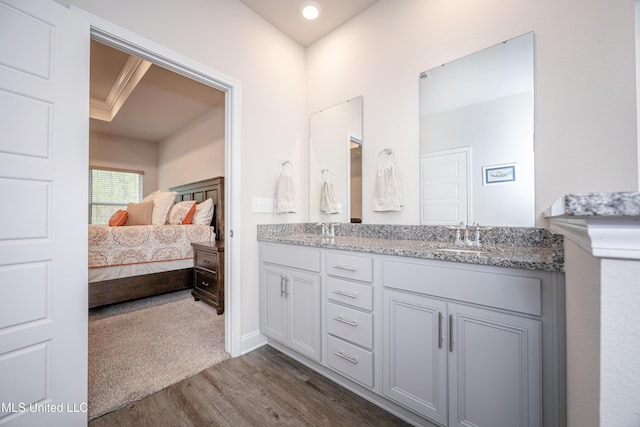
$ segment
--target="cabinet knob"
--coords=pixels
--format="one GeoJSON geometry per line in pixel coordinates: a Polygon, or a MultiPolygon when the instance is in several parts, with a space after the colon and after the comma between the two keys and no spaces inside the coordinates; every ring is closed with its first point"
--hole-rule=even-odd
{"type": "Polygon", "coordinates": [[[201,284],[203,286],[209,286],[209,283],[208,283],[204,281],[202,281],[201,284]]]}

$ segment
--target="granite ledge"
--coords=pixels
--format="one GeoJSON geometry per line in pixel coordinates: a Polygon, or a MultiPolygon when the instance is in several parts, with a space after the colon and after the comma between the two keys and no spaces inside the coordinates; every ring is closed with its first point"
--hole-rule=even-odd
{"type": "Polygon", "coordinates": [[[575,218],[588,217],[601,217],[605,218],[618,217],[640,217],[640,192],[611,192],[604,193],[567,194],[556,201],[545,213],[545,217],[571,217],[575,218]]]}
{"type": "Polygon", "coordinates": [[[320,235],[315,224],[270,224],[258,226],[257,241],[388,255],[511,268],[558,272],[564,272],[563,238],[544,229],[497,227],[498,231],[488,230],[484,236],[483,245],[478,247],[453,244],[453,232],[445,227],[435,226],[340,224],[336,230],[336,236],[332,238],[320,235]]]}

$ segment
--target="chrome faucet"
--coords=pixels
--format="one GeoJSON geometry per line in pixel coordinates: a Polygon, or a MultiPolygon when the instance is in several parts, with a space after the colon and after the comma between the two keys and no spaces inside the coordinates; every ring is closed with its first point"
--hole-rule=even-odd
{"type": "Polygon", "coordinates": [[[335,237],[335,224],[333,223],[329,223],[329,224],[321,222],[319,222],[315,225],[321,226],[321,235],[324,236],[331,237],[335,237]]]}
{"type": "Polygon", "coordinates": [[[321,222],[319,222],[315,225],[320,226],[321,226],[321,234],[322,236],[326,236],[328,234],[327,225],[328,224],[321,222]]]}

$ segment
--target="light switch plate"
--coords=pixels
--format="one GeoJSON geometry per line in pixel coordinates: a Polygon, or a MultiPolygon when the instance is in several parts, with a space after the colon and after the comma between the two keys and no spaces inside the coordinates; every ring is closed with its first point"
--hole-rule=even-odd
{"type": "Polygon", "coordinates": [[[252,197],[252,213],[274,213],[274,199],[270,198],[264,198],[252,197]]]}

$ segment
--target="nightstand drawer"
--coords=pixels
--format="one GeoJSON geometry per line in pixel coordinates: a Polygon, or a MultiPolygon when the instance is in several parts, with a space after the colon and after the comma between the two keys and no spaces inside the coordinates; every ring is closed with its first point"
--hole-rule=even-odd
{"type": "Polygon", "coordinates": [[[210,294],[210,297],[217,300],[217,289],[218,283],[217,276],[216,272],[213,272],[196,268],[194,271],[194,287],[200,291],[210,294]]]}
{"type": "Polygon", "coordinates": [[[218,254],[214,253],[205,252],[200,250],[195,250],[194,262],[196,267],[204,268],[210,270],[215,270],[218,264],[218,254]]]}

